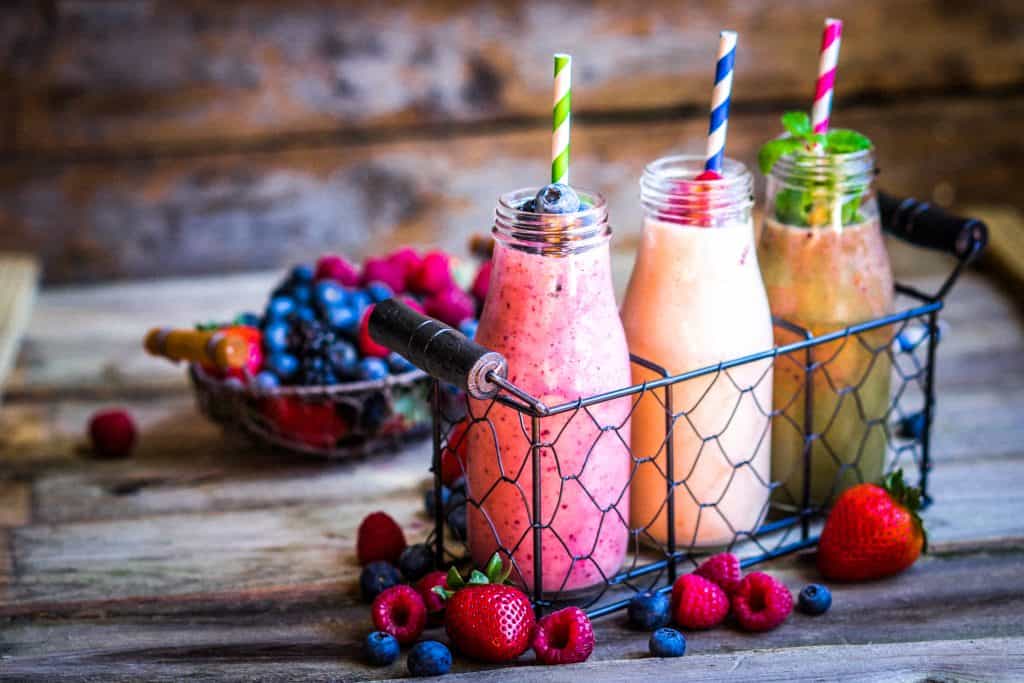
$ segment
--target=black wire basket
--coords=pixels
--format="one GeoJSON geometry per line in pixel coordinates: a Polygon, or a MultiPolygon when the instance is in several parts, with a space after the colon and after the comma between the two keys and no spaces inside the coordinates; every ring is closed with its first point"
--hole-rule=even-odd
{"type": "Polygon", "coordinates": [[[575,604],[595,618],[625,607],[634,591],[668,591],[679,572],[695,567],[703,555],[727,549],[738,554],[744,567],[816,545],[817,524],[840,489],[873,476],[867,461],[878,452],[877,475],[898,468],[927,495],[935,395],[935,358],[943,300],[964,269],[984,248],[988,233],[981,222],[951,217],[920,202],[880,197],[884,230],[918,246],[942,250],[957,257],[955,268],[937,292],[929,293],[897,283],[895,313],[819,335],[779,318],[774,323],[798,341],[674,376],[644,358],[631,356],[654,380],[550,406],[508,381],[505,359],[441,323],[391,300],[377,306],[370,321],[372,336],[431,375],[433,412],[434,531],[431,538],[439,565],[482,559],[496,550],[512,565],[512,576],[530,595],[538,612],[556,605],[575,604]],[[737,405],[751,397],[770,374],[761,367],[803,374],[803,380],[791,400],[758,408],[775,433],[775,443],[796,443],[800,456],[792,470],[767,477],[751,470],[749,454],[723,448],[732,418],[725,414],[720,429],[707,431],[692,417],[711,392],[734,395],[737,405]],[[464,439],[477,439],[473,452],[500,452],[495,421],[515,419],[523,435],[523,453],[505,454],[491,482],[471,475],[465,493],[442,500],[442,471],[453,461],[465,466],[458,457],[464,439]],[[602,438],[630,454],[630,478],[623,491],[609,493],[587,478],[587,464],[602,438]],[[630,439],[620,433],[641,401],[655,401],[664,413],[664,437],[657,453],[629,453],[630,439]],[[641,496],[654,512],[637,525],[625,501],[641,467],[655,467],[661,479],[641,496]],[[728,490],[742,485],[757,491],[764,504],[740,522],[724,512],[728,490]],[[723,467],[718,494],[704,497],[690,486],[701,459],[717,459],[723,467]],[[593,443],[582,453],[558,453],[568,425],[592,435],[593,443]],[[866,409],[869,376],[886,375],[881,409],[866,409]],[[857,377],[834,371],[836,359],[853,352],[865,356],[857,377]],[[675,388],[697,384],[699,400],[690,405],[673,405],[675,388]],[[833,392],[834,410],[823,420],[812,402],[824,392],[833,392]],[[607,419],[610,402],[628,403],[627,418],[607,419]],[[510,505],[518,506],[523,524],[494,513],[510,505]],[[469,548],[462,537],[464,526],[451,517],[468,518],[469,548]],[[451,402],[451,384],[466,392],[460,401],[451,402]],[[686,439],[674,438],[683,429],[686,439]]]}

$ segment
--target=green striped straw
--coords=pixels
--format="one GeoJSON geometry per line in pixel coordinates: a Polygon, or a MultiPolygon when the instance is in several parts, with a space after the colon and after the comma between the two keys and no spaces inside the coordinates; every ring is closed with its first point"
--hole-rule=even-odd
{"type": "Polygon", "coordinates": [[[554,55],[553,133],[552,142],[551,182],[568,184],[570,140],[571,105],[571,55],[559,53],[554,55]]]}

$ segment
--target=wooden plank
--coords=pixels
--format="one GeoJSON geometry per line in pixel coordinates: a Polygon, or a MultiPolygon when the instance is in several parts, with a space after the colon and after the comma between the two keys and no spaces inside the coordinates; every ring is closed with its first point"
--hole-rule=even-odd
{"type": "MultiPolygon", "coordinates": [[[[973,207],[969,209],[988,224],[990,243],[984,258],[984,266],[998,275],[1010,291],[1019,295],[1020,289],[1024,284],[1024,214],[1012,207],[1006,206],[997,207],[973,207]]],[[[1021,301],[1018,295],[1017,303],[1020,307],[1021,301]]]]}
{"type": "Polygon", "coordinates": [[[654,108],[700,110],[706,107],[717,30],[727,25],[741,33],[733,100],[737,113],[748,103],[787,102],[809,108],[822,19],[833,14],[846,20],[837,95],[839,112],[849,100],[918,96],[931,91],[1000,89],[1019,85],[1024,59],[1016,42],[1024,17],[1020,4],[1010,0],[966,4],[827,0],[810,9],[798,0],[747,2],[724,7],[711,0],[685,3],[657,0],[634,6],[602,1],[586,8],[528,0],[515,3],[350,3],[322,0],[283,4],[250,0],[242,2],[53,3],[45,14],[28,2],[9,10],[9,29],[0,35],[0,53],[9,55],[11,78],[18,94],[17,145],[30,150],[169,148],[200,150],[240,140],[275,145],[282,136],[336,136],[364,128],[415,130],[426,122],[449,125],[549,117],[550,53],[567,50],[575,55],[574,113],[580,117],[654,108]]]}
{"type": "MultiPolygon", "coordinates": [[[[422,139],[183,158],[107,160],[56,165],[16,161],[0,165],[0,248],[14,246],[35,251],[42,257],[49,282],[270,268],[336,248],[357,258],[405,243],[431,243],[462,253],[469,235],[489,227],[498,193],[540,181],[546,175],[547,139],[542,124],[513,132],[422,139]]],[[[1024,143],[1015,132],[1024,122],[1024,96],[1006,99],[895,103],[882,108],[850,107],[837,114],[836,123],[862,130],[874,139],[880,151],[881,182],[892,193],[977,202],[1005,202],[1018,174],[1016,160],[1024,155],[1024,143]],[[958,130],[972,130],[970,146],[953,132],[958,130]]],[[[607,194],[619,240],[639,232],[641,215],[636,182],[645,163],[673,151],[702,152],[707,123],[702,116],[681,120],[670,113],[647,122],[579,124],[574,129],[574,179],[607,194]]],[[[779,132],[777,112],[739,115],[730,124],[730,154],[751,162],[760,143],[779,132]]]]}
{"type": "Polygon", "coordinates": [[[39,279],[39,265],[35,258],[28,254],[0,253],[0,398],[2,398],[3,390],[7,376],[14,364],[15,356],[20,344],[22,336],[29,322],[39,279]]]}

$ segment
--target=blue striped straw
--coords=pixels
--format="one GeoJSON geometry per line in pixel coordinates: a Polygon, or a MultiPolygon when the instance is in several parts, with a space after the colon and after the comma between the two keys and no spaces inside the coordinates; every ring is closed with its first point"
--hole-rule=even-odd
{"type": "Polygon", "coordinates": [[[711,100],[710,121],[706,152],[705,170],[721,173],[725,145],[732,85],[737,34],[734,30],[720,31],[720,36],[714,86],[711,100]]]}

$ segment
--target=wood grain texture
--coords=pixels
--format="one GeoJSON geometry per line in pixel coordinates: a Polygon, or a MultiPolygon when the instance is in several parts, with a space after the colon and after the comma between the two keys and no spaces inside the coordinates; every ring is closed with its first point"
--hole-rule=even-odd
{"type": "Polygon", "coordinates": [[[30,319],[39,279],[39,265],[36,259],[28,254],[4,253],[0,251],[0,399],[2,399],[4,384],[13,365],[24,332],[30,319]]]}
{"type": "MultiPolygon", "coordinates": [[[[545,175],[548,139],[544,125],[501,134],[440,136],[388,142],[290,148],[286,150],[180,158],[114,160],[61,164],[15,162],[0,165],[0,248],[14,244],[42,255],[49,282],[182,273],[216,272],[278,266],[335,248],[357,259],[404,243],[429,243],[463,253],[468,235],[490,227],[497,194],[539,182],[545,175]]],[[[1015,184],[1024,145],[1016,131],[1024,124],[1024,96],[994,103],[967,99],[894,104],[881,108],[849,108],[836,114],[834,123],[859,129],[873,138],[879,150],[880,182],[889,192],[948,201],[1006,202],[1005,189],[1015,184]]],[[[605,194],[620,238],[637,234],[641,223],[637,180],[645,164],[674,150],[702,153],[706,121],[668,116],[646,122],[580,124],[574,127],[573,179],[605,194]]],[[[729,155],[751,163],[760,144],[779,130],[777,113],[736,115],[730,123],[729,155]]]]}
{"type": "Polygon", "coordinates": [[[368,129],[411,129],[429,122],[449,126],[550,116],[550,54],[563,50],[575,54],[574,113],[581,117],[659,109],[705,110],[718,29],[728,26],[741,34],[733,102],[741,111],[746,103],[787,102],[810,108],[822,19],[838,15],[846,20],[837,91],[837,110],[863,96],[993,89],[1019,86],[1024,62],[1017,40],[1024,24],[1024,8],[1012,0],[966,3],[825,0],[811,7],[797,0],[726,3],[718,2],[548,3],[541,0],[407,3],[306,0],[284,4],[259,0],[229,3],[171,2],[86,3],[60,0],[43,6],[23,1],[5,12],[5,31],[0,32],[0,53],[7,56],[4,76],[16,93],[15,145],[20,149],[63,153],[75,149],[200,149],[244,140],[261,144],[298,135],[358,135],[368,129]]]}

